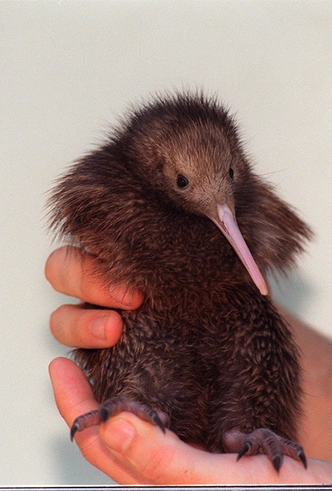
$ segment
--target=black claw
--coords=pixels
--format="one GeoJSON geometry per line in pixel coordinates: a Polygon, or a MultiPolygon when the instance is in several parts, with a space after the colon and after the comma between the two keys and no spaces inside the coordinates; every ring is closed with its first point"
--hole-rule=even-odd
{"type": "Polygon", "coordinates": [[[241,447],[238,453],[237,457],[237,461],[249,452],[250,448],[250,444],[247,442],[245,442],[241,447]]]}
{"type": "Polygon", "coordinates": [[[77,420],[75,420],[71,428],[70,433],[70,438],[72,442],[73,440],[75,435],[79,427],[78,423],[75,421],[77,420]]]}
{"type": "Polygon", "coordinates": [[[99,414],[102,421],[105,422],[108,420],[109,416],[109,410],[104,406],[100,406],[99,409],[99,414]]]}
{"type": "Polygon", "coordinates": [[[280,473],[279,472],[282,462],[283,459],[281,455],[280,456],[279,454],[272,457],[272,462],[273,466],[278,473],[280,473]]]}
{"type": "Polygon", "coordinates": [[[156,426],[157,425],[163,432],[164,433],[166,432],[165,427],[163,423],[159,417],[159,416],[156,411],[153,415],[152,413],[152,419],[156,426]]]}
{"type": "Polygon", "coordinates": [[[302,451],[298,453],[298,456],[301,461],[303,464],[306,470],[307,468],[307,460],[305,455],[303,451],[302,451]]]}

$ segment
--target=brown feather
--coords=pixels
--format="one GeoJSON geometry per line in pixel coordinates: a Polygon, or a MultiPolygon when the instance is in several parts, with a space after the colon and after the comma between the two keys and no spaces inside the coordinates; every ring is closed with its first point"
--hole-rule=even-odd
{"type": "Polygon", "coordinates": [[[303,243],[312,236],[310,230],[289,206],[279,199],[268,184],[255,174],[245,154],[233,119],[215,98],[207,99],[202,95],[178,94],[173,97],[160,97],[131,113],[102,147],[81,159],[56,185],[50,201],[52,230],[75,245],[96,254],[96,272],[106,284],[117,283],[142,292],[145,298],[143,305],[135,312],[121,312],[125,326],[121,339],[115,347],[107,350],[76,350],[75,357],[91,382],[98,401],[121,395],[149,405],[168,414],[170,418],[170,428],[185,440],[198,443],[210,450],[224,451],[223,438],[226,430],[237,427],[246,433],[260,427],[266,427],[285,437],[296,440],[296,426],[301,399],[299,355],[289,328],[276,311],[270,299],[261,295],[228,241],[207,216],[215,198],[225,199],[234,213],[243,236],[263,275],[274,269],[285,270],[294,264],[296,255],[303,251],[303,243]],[[177,190],[175,181],[178,174],[190,175],[190,191],[177,190]]]}

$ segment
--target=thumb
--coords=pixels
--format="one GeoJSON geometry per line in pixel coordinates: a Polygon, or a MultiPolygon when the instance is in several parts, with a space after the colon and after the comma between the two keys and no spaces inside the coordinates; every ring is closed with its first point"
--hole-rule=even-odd
{"type": "MultiPolygon", "coordinates": [[[[164,434],[158,427],[144,421],[130,413],[124,412],[100,426],[100,438],[112,454],[135,474],[140,476],[143,481],[153,484],[190,484],[220,482],[220,476],[213,482],[218,457],[193,447],[181,441],[175,434],[168,430],[164,434]]],[[[226,457],[235,462],[235,456],[222,456],[226,457]]]]}
{"type": "Polygon", "coordinates": [[[244,458],[237,462],[235,454],[213,454],[193,447],[180,440],[175,434],[168,430],[164,433],[157,427],[140,419],[131,413],[123,412],[100,426],[100,438],[109,451],[121,464],[129,469],[132,475],[136,475],[139,482],[161,485],[183,485],[190,484],[203,485],[212,484],[216,485],[229,484],[296,484],[301,483],[305,484],[319,482],[317,479],[323,479],[322,483],[327,482],[325,472],[319,465],[314,466],[312,460],[310,463],[314,476],[304,469],[302,465],[290,458],[285,458],[284,462],[279,474],[276,473],[265,455],[260,455],[244,458]]]}

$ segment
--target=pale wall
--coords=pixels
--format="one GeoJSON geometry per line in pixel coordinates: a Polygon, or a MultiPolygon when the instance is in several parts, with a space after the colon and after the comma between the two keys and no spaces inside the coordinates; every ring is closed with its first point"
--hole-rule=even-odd
{"type": "Polygon", "coordinates": [[[215,92],[237,112],[248,148],[257,164],[257,170],[274,183],[282,196],[298,208],[317,233],[316,239],[300,262],[300,268],[291,278],[289,287],[282,282],[277,296],[282,303],[324,332],[331,334],[332,261],[331,257],[332,215],[331,185],[332,173],[332,3],[328,1],[205,1],[199,1],[17,2],[0,2],[1,200],[1,347],[0,484],[37,484],[100,483],[109,481],[83,461],[75,445],[69,442],[68,430],[58,414],[53,401],[47,373],[48,361],[67,351],[53,341],[48,331],[48,315],[64,299],[53,292],[42,276],[44,263],[52,248],[50,238],[46,236],[42,211],[46,192],[54,178],[71,162],[101,138],[106,127],[129,103],[158,90],[185,87],[205,87],[210,93],[215,92]]]}

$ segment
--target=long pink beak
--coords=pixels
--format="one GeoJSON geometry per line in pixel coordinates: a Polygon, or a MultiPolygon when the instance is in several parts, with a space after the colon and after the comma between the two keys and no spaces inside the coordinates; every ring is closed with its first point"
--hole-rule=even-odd
{"type": "Polygon", "coordinates": [[[219,205],[218,203],[217,208],[218,216],[219,220],[212,218],[211,219],[222,232],[232,246],[245,267],[262,295],[268,295],[268,289],[265,281],[241,233],[230,209],[227,205],[219,205]]]}

